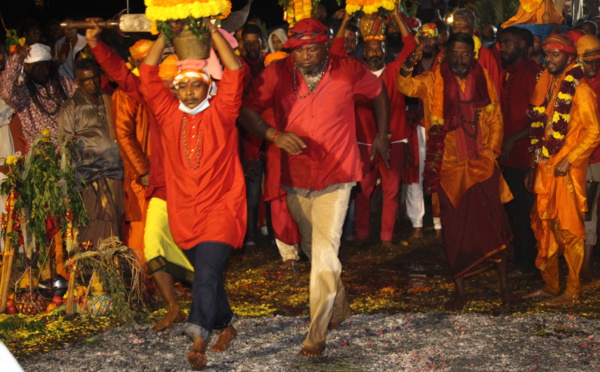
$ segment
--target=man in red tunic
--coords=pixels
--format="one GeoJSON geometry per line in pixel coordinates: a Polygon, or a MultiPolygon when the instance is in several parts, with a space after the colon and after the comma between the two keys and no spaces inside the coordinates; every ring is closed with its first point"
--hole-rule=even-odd
{"type": "Polygon", "coordinates": [[[512,192],[514,199],[505,205],[514,236],[513,243],[515,264],[517,269],[516,274],[531,274],[535,272],[536,240],[530,225],[530,219],[529,214],[534,204],[534,197],[525,187],[525,179],[529,166],[529,134],[530,120],[527,113],[530,108],[529,101],[534,90],[538,73],[543,69],[527,56],[527,51],[533,44],[533,36],[530,31],[516,27],[510,27],[500,31],[498,38],[501,52],[501,56],[505,69],[503,73],[501,103],[504,122],[504,139],[502,147],[502,154],[499,162],[502,167],[503,175],[512,192]]]}
{"type": "MultiPolygon", "coordinates": [[[[232,324],[235,317],[229,305],[223,282],[223,267],[232,248],[240,247],[243,241],[246,223],[246,203],[244,177],[238,154],[238,133],[235,125],[242,98],[244,69],[231,47],[215,26],[207,22],[213,45],[225,68],[218,89],[206,67],[206,60],[185,60],[180,62],[180,72],[174,80],[180,99],[174,98],[158,76],[158,65],[165,46],[164,36],[159,36],[141,67],[142,94],[154,113],[160,127],[162,146],[166,150],[164,160],[167,190],[167,204],[169,215],[169,223],[174,240],[183,249],[194,268],[193,296],[189,316],[183,330],[193,342],[187,357],[190,367],[195,370],[203,369],[207,362],[206,350],[213,329],[222,330],[219,339],[211,350],[224,351],[237,332],[232,324]]],[[[180,24],[174,24],[174,30],[177,34],[182,28],[180,24]]]]}
{"type": "Polygon", "coordinates": [[[299,226],[305,252],[311,260],[310,299],[311,326],[299,355],[310,357],[322,356],[324,350],[328,329],[334,329],[351,315],[344,288],[340,278],[341,266],[338,256],[342,227],[348,206],[351,188],[361,178],[360,155],[357,144],[353,96],[360,93],[373,100],[378,130],[372,148],[387,165],[389,160],[388,119],[388,98],[380,80],[358,61],[333,55],[327,51],[328,36],[325,27],[315,19],[305,19],[297,23],[284,47],[293,50],[292,56],[270,65],[255,82],[240,113],[240,120],[245,127],[257,136],[267,139],[283,150],[281,183],[286,191],[289,209],[299,226]],[[268,126],[259,114],[274,106],[276,127],[268,126]]]}
{"type": "Polygon", "coordinates": [[[404,95],[395,88],[397,75],[405,59],[414,49],[416,45],[415,40],[407,26],[403,22],[397,12],[393,11],[392,19],[398,26],[402,34],[404,46],[396,59],[386,65],[384,61],[385,49],[385,42],[375,37],[366,36],[363,45],[364,54],[369,70],[376,76],[380,77],[386,87],[390,103],[390,133],[388,137],[390,142],[390,162],[388,167],[377,157],[372,159],[371,148],[377,134],[376,118],[374,114],[372,100],[362,95],[356,95],[355,100],[355,109],[357,125],[357,136],[364,172],[364,176],[360,183],[360,192],[356,194],[355,205],[356,209],[355,226],[355,235],[357,239],[368,239],[370,235],[370,197],[377,183],[377,179],[381,177],[383,196],[380,238],[383,246],[389,249],[398,248],[393,242],[398,206],[399,193],[405,160],[409,157],[408,140],[410,133],[410,129],[406,122],[406,107],[404,95]]]}

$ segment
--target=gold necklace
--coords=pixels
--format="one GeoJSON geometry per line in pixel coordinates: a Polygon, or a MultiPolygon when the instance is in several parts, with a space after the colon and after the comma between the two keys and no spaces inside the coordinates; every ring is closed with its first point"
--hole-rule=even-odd
{"type": "MultiPolygon", "coordinates": [[[[201,133],[200,128],[198,131],[196,144],[195,149],[188,150],[187,140],[186,125],[186,116],[184,113],[182,120],[182,124],[181,129],[183,145],[184,149],[184,153],[188,166],[192,169],[197,169],[200,164],[200,155],[201,137],[201,133]],[[195,165],[192,165],[191,159],[194,155],[194,152],[196,156],[196,160],[195,165]]],[[[191,128],[193,129],[196,127],[194,126],[191,128]]]]}

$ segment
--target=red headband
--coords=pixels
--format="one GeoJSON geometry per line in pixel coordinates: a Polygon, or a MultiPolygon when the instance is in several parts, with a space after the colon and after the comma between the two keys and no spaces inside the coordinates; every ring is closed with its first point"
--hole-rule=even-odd
{"type": "Polygon", "coordinates": [[[546,38],[542,44],[543,49],[548,48],[558,50],[566,54],[571,55],[577,55],[577,52],[571,39],[568,35],[565,35],[553,33],[546,38]]]}

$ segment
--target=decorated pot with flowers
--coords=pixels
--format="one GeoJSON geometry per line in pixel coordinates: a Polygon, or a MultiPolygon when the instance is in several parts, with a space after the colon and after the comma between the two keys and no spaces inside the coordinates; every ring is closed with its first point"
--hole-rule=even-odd
{"type": "Polygon", "coordinates": [[[231,4],[229,0],[145,0],[146,10],[146,17],[153,22],[152,32],[156,34],[160,32],[166,37],[173,40],[173,45],[180,60],[187,59],[207,59],[210,54],[210,39],[205,21],[206,18],[226,18],[231,12],[231,4]]]}

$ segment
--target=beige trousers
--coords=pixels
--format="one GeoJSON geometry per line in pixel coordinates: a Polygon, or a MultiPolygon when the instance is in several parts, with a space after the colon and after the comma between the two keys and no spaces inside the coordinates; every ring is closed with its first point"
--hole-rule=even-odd
{"type": "Polygon", "coordinates": [[[303,346],[311,348],[325,347],[328,323],[338,323],[351,316],[351,311],[346,297],[346,293],[340,277],[342,268],[338,255],[343,224],[347,210],[351,191],[353,183],[331,185],[323,190],[311,191],[300,189],[291,189],[287,195],[288,208],[299,227],[302,238],[302,246],[311,261],[310,286],[310,293],[309,298],[311,323],[307,337],[303,342],[303,346]]]}

